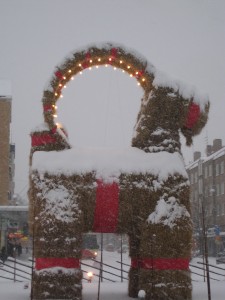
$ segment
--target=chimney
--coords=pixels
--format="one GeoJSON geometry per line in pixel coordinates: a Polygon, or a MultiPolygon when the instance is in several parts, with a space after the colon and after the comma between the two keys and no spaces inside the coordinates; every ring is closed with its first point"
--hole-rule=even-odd
{"type": "Polygon", "coordinates": [[[201,152],[197,151],[195,151],[194,154],[194,161],[195,161],[201,158],[201,152]]]}
{"type": "Polygon", "coordinates": [[[213,142],[213,152],[215,152],[221,149],[222,147],[222,140],[220,139],[214,139],[213,142]]]}

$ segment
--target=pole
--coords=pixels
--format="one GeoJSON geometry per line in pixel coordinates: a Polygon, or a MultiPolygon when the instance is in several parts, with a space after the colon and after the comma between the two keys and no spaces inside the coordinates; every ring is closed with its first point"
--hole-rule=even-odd
{"type": "Polygon", "coordinates": [[[123,282],[123,244],[122,233],[121,236],[121,282],[123,282]]]}
{"type": "Polygon", "coordinates": [[[211,296],[210,279],[209,272],[208,255],[208,250],[207,237],[205,223],[205,214],[203,200],[202,201],[202,218],[203,232],[204,246],[205,262],[206,268],[207,284],[208,296],[208,300],[211,300],[211,296]]]}
{"type": "Polygon", "coordinates": [[[98,289],[98,293],[97,300],[100,300],[100,287],[101,283],[103,280],[102,268],[103,254],[103,234],[101,231],[101,254],[100,267],[99,274],[98,289]]]}

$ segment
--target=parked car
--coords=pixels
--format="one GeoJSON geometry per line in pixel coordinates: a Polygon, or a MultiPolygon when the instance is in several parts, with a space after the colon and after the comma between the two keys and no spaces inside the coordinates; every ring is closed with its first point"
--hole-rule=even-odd
{"type": "Polygon", "coordinates": [[[112,244],[108,244],[105,246],[105,250],[111,252],[115,251],[114,245],[112,244]]]}
{"type": "Polygon", "coordinates": [[[216,259],[216,263],[219,264],[225,264],[225,251],[221,252],[219,252],[217,258],[216,259]]]}

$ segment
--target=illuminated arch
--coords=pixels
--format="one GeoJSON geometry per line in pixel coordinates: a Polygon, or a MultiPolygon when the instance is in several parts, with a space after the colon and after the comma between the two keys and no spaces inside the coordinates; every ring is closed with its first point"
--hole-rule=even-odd
{"type": "Polygon", "coordinates": [[[62,91],[66,84],[78,74],[82,72],[86,69],[101,66],[111,66],[115,68],[119,68],[128,73],[130,77],[136,78],[137,84],[141,86],[145,94],[149,93],[151,89],[154,77],[153,73],[155,69],[152,65],[147,62],[147,60],[138,54],[128,50],[121,46],[115,44],[107,43],[100,46],[91,46],[71,54],[63,63],[56,68],[50,81],[44,92],[42,101],[43,105],[44,120],[48,125],[50,130],[54,129],[56,125],[54,120],[57,112],[57,102],[62,96],[62,91]]]}

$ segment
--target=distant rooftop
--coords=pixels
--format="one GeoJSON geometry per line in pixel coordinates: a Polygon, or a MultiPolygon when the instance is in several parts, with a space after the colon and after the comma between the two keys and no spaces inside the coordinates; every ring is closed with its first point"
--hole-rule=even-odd
{"type": "Polygon", "coordinates": [[[0,79],[0,97],[5,97],[10,96],[11,98],[12,94],[12,87],[11,82],[10,80],[0,79]]]}

